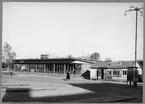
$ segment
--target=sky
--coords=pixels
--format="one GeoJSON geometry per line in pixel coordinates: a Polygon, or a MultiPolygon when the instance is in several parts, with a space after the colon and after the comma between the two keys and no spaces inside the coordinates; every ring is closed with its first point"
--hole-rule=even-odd
{"type": "MultiPolygon", "coordinates": [[[[74,57],[78,57],[93,53],[94,52],[99,52],[101,61],[107,59],[105,58],[110,58],[114,61],[123,60],[134,60],[135,56],[134,54],[135,50],[135,12],[128,12],[126,16],[124,14],[125,10],[129,10],[130,6],[143,7],[143,3],[51,3],[47,2],[47,3],[41,2],[34,3],[28,2],[29,3],[23,2],[3,2],[3,19],[2,44],[4,45],[5,42],[9,43],[12,47],[13,51],[16,52],[17,59],[40,58],[40,54],[50,54],[60,56],[66,56],[70,54],[74,57]]],[[[137,59],[143,59],[143,16],[138,12],[138,16],[137,53],[137,59]]]]}

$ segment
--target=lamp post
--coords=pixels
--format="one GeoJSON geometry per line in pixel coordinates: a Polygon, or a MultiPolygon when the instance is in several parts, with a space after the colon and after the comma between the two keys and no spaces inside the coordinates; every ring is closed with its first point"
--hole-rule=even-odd
{"type": "MultiPolygon", "coordinates": [[[[142,13],[141,14],[141,16],[143,16],[143,12],[140,10],[144,8],[141,8],[130,6],[130,9],[126,11],[125,10],[125,15],[128,15],[126,13],[131,11],[135,11],[136,13],[136,20],[135,33],[135,69],[136,67],[137,53],[137,24],[138,20],[137,22],[138,18],[138,12],[142,13]]],[[[134,85],[137,86],[137,81],[135,79],[135,71],[133,71],[133,77],[134,85]]]]}

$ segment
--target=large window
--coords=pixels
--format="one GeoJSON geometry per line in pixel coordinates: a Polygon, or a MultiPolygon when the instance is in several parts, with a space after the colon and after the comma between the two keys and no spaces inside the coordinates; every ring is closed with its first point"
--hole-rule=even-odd
{"type": "Polygon", "coordinates": [[[109,71],[109,75],[111,75],[111,71],[109,71]]]}
{"type": "Polygon", "coordinates": [[[123,69],[123,75],[127,75],[127,71],[124,71],[123,69]]]}
{"type": "Polygon", "coordinates": [[[120,71],[116,70],[114,70],[113,73],[114,76],[119,76],[120,75],[120,71]]]}
{"type": "Polygon", "coordinates": [[[116,71],[113,71],[113,75],[116,75],[116,71]]]}
{"type": "Polygon", "coordinates": [[[116,71],[116,75],[120,75],[120,71],[116,71]]]}

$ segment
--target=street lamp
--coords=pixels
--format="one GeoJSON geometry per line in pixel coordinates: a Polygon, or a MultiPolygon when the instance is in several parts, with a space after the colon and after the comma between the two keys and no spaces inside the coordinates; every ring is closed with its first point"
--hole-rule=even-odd
{"type": "MultiPolygon", "coordinates": [[[[136,65],[137,55],[137,22],[138,18],[137,20],[138,14],[139,11],[141,14],[141,16],[143,16],[143,12],[140,10],[144,8],[143,7],[141,8],[136,7],[132,6],[131,5],[129,10],[125,11],[125,15],[128,15],[126,13],[131,11],[135,11],[136,13],[136,22],[135,31],[136,29],[135,34],[135,67],[136,69],[136,65]]],[[[135,72],[133,73],[134,85],[136,83],[137,86],[137,81],[135,81],[135,72]]]]}
{"type": "Polygon", "coordinates": [[[131,11],[135,11],[136,13],[136,26],[135,29],[136,29],[135,33],[136,31],[135,36],[135,68],[136,66],[136,61],[137,57],[136,59],[137,53],[137,22],[138,18],[137,20],[138,14],[138,10],[141,14],[141,16],[143,16],[143,12],[140,10],[144,8],[141,8],[130,6],[130,9],[126,11],[125,10],[125,15],[128,15],[126,13],[131,11]]]}

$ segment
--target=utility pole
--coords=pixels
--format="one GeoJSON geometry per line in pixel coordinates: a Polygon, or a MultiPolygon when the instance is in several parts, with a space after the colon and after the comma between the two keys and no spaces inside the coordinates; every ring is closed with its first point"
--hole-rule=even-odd
{"type": "MultiPolygon", "coordinates": [[[[143,7],[141,8],[130,6],[130,9],[126,11],[125,11],[125,15],[128,15],[126,13],[128,12],[135,11],[136,13],[136,20],[135,33],[135,69],[136,69],[137,53],[137,30],[138,16],[138,12],[142,13],[141,14],[141,16],[143,16],[143,12],[140,10],[144,8],[143,7]]],[[[137,86],[137,81],[135,79],[135,72],[136,70],[134,70],[133,73],[133,77],[134,85],[137,86]]]]}

